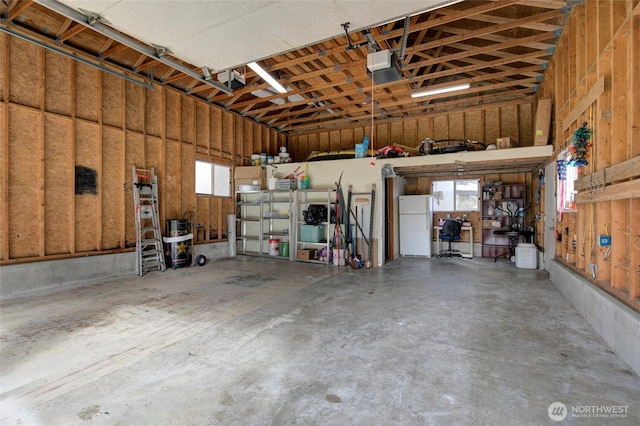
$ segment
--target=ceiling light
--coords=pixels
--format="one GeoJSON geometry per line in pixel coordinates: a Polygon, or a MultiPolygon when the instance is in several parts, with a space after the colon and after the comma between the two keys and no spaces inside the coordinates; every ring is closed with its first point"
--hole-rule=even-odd
{"type": "MultiPolygon", "coordinates": [[[[251,92],[252,95],[262,98],[271,97],[278,94],[273,88],[268,88],[264,89],[256,90],[251,92]]],[[[298,94],[288,95],[287,98],[289,102],[296,102],[303,101],[304,97],[298,94]]],[[[268,101],[278,105],[283,105],[285,102],[285,98],[281,97],[269,99],[268,101]]],[[[291,92],[294,90],[289,86],[286,87],[287,92],[291,92]]],[[[310,106],[316,105],[311,103],[310,106]]]]}
{"type": "Polygon", "coordinates": [[[424,97],[439,94],[462,90],[468,89],[470,86],[469,82],[465,84],[463,84],[452,86],[436,89],[428,90],[420,92],[415,92],[411,94],[412,98],[424,97]]]}
{"type": "Polygon", "coordinates": [[[252,62],[247,65],[255,72],[272,87],[278,92],[282,94],[287,93],[287,90],[276,80],[268,73],[261,67],[255,62],[252,62]]]}

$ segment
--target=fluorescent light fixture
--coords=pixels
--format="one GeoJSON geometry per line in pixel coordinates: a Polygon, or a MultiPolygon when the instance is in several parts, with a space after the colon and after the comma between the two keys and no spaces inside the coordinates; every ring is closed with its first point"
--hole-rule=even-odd
{"type": "Polygon", "coordinates": [[[255,62],[252,62],[247,65],[255,72],[272,87],[278,92],[282,94],[286,94],[287,90],[276,80],[268,73],[261,67],[255,62]]]}
{"type": "Polygon", "coordinates": [[[470,86],[469,82],[465,84],[463,84],[452,86],[436,89],[428,90],[420,92],[415,92],[411,94],[412,98],[424,97],[439,94],[462,90],[468,89],[470,86]]]}

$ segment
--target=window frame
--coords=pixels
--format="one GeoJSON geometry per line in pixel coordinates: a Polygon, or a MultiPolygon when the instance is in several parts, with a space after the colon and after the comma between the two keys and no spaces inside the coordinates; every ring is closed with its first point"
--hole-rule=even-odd
{"type": "Polygon", "coordinates": [[[481,212],[480,195],[481,186],[479,178],[472,178],[470,179],[434,179],[431,184],[431,192],[435,200],[436,199],[436,187],[437,183],[448,182],[452,182],[453,186],[452,197],[453,195],[452,205],[453,203],[453,209],[438,209],[436,200],[433,204],[433,212],[455,212],[466,213],[481,212]],[[457,187],[460,182],[476,182],[477,189],[476,196],[476,209],[459,209],[457,205],[457,194],[458,190],[457,187]]]}
{"type": "Polygon", "coordinates": [[[232,167],[229,165],[218,163],[207,160],[195,159],[194,178],[194,191],[197,196],[206,196],[230,198],[233,197],[231,185],[232,167]],[[198,170],[198,163],[210,166],[209,172],[211,177],[210,188],[210,192],[199,192],[199,186],[198,179],[199,175],[198,170]],[[223,169],[227,171],[228,181],[226,187],[226,193],[222,193],[218,191],[219,187],[219,183],[216,179],[216,170],[220,169],[223,169]]]}
{"type": "MultiPolygon", "coordinates": [[[[564,165],[565,169],[565,184],[562,203],[561,204],[561,211],[566,213],[577,212],[577,209],[574,201],[571,196],[575,196],[578,192],[575,188],[575,182],[579,176],[578,168],[581,166],[568,165],[568,161],[571,157],[569,150],[563,150],[558,157],[560,159],[565,161],[564,165]]],[[[559,176],[557,172],[556,177],[556,187],[560,188],[559,176]]]]}

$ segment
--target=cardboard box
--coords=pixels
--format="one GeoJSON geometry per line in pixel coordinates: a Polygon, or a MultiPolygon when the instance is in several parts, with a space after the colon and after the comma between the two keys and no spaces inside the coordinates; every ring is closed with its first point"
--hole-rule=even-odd
{"type": "Polygon", "coordinates": [[[500,137],[502,138],[497,138],[496,143],[497,150],[498,149],[502,149],[513,148],[512,144],[511,139],[510,137],[500,137]]]}
{"type": "Polygon", "coordinates": [[[244,166],[242,167],[235,167],[234,176],[235,187],[237,188],[240,185],[252,185],[254,181],[258,181],[261,189],[267,189],[266,182],[266,173],[264,169],[260,166],[244,166]]]}
{"type": "Polygon", "coordinates": [[[493,220],[484,219],[483,221],[482,219],[482,227],[485,228],[493,228],[493,220]]]}
{"type": "Polygon", "coordinates": [[[552,104],[552,100],[549,98],[542,98],[544,99],[539,99],[536,114],[536,119],[534,131],[534,146],[543,146],[548,144],[551,120],[552,104]]]}
{"type": "Polygon", "coordinates": [[[297,252],[297,259],[300,260],[313,260],[314,258],[315,253],[315,249],[298,249],[297,252]]]}

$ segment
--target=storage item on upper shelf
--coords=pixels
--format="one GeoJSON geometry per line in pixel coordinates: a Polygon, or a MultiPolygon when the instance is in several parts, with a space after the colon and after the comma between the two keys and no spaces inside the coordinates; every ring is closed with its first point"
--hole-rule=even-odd
{"type": "Polygon", "coordinates": [[[234,173],[234,179],[236,187],[243,185],[259,185],[259,189],[266,189],[266,177],[264,169],[260,166],[245,166],[241,167],[236,167],[234,173]]]}
{"type": "Polygon", "coordinates": [[[240,192],[244,192],[259,191],[260,189],[260,185],[246,185],[242,184],[244,185],[238,185],[237,187],[237,191],[240,192]]]}
{"type": "Polygon", "coordinates": [[[297,189],[297,181],[293,179],[278,179],[276,183],[276,188],[274,189],[283,190],[293,190],[297,189]]]}
{"type": "Polygon", "coordinates": [[[500,137],[502,138],[497,138],[496,141],[497,149],[503,149],[512,148],[512,144],[511,139],[510,137],[500,137]]]}
{"type": "Polygon", "coordinates": [[[523,194],[523,190],[521,187],[515,186],[513,187],[511,187],[510,193],[510,197],[508,198],[514,199],[518,199],[522,198],[523,194]]]}

